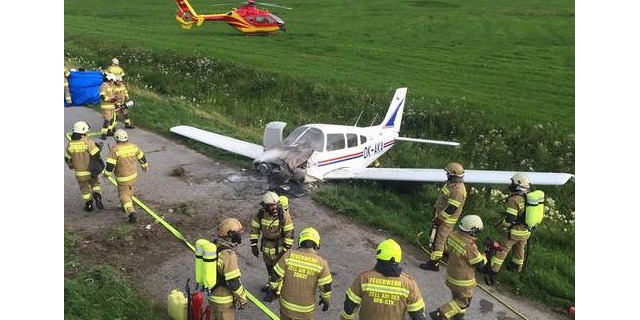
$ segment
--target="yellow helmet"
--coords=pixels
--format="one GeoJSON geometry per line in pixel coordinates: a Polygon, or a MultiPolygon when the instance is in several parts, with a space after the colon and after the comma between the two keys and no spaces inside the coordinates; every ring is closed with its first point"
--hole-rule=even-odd
{"type": "Polygon", "coordinates": [[[279,197],[279,201],[281,205],[284,209],[288,208],[288,198],[285,196],[283,195],[279,197]]]}
{"type": "Polygon", "coordinates": [[[463,177],[464,173],[464,169],[461,163],[457,162],[449,162],[444,169],[447,173],[449,175],[459,177],[463,177]]]}
{"type": "Polygon", "coordinates": [[[270,205],[277,204],[279,200],[279,199],[278,195],[275,192],[269,191],[265,193],[262,198],[262,203],[265,205],[270,205]]]}
{"type": "Polygon", "coordinates": [[[128,141],[128,135],[126,131],[122,129],[119,129],[115,132],[114,137],[117,142],[124,142],[128,141]]]}
{"type": "Polygon", "coordinates": [[[88,123],[84,121],[79,121],[75,123],[73,127],[73,133],[84,134],[88,133],[90,129],[90,127],[88,123]]]}
{"type": "Polygon", "coordinates": [[[217,232],[218,236],[223,237],[231,236],[230,232],[231,233],[235,232],[236,233],[241,233],[243,230],[243,228],[239,220],[238,220],[234,218],[228,218],[224,220],[219,224],[217,232]]]}
{"type": "Polygon", "coordinates": [[[476,215],[466,215],[461,219],[459,227],[462,230],[466,232],[474,233],[474,234],[478,232],[483,229],[483,223],[480,217],[476,215]]]}
{"type": "Polygon", "coordinates": [[[317,230],[312,227],[307,227],[301,231],[299,238],[298,245],[301,245],[303,241],[308,240],[310,240],[316,244],[316,247],[320,247],[320,243],[321,241],[320,236],[317,230]]]}
{"type": "Polygon", "coordinates": [[[379,244],[376,251],[376,258],[383,261],[389,261],[399,263],[402,257],[402,251],[400,246],[395,240],[391,239],[386,239],[379,244]]]}
{"type": "Polygon", "coordinates": [[[112,64],[117,65],[119,65],[119,60],[116,58],[114,58],[111,60],[112,64]]]}
{"type": "Polygon", "coordinates": [[[527,189],[529,189],[530,185],[528,176],[526,174],[522,173],[515,173],[512,177],[511,179],[512,183],[516,185],[517,187],[521,187],[527,189]]]}

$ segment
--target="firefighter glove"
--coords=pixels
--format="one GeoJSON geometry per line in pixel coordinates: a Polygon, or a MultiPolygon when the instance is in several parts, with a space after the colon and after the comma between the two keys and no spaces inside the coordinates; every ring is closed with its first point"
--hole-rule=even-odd
{"type": "Polygon", "coordinates": [[[267,302],[271,302],[279,297],[277,293],[276,290],[272,289],[273,288],[268,287],[264,296],[263,301],[267,302]]]}
{"type": "Polygon", "coordinates": [[[259,251],[257,245],[252,245],[251,248],[252,252],[255,257],[258,257],[259,255],[259,251]]]}
{"type": "Polygon", "coordinates": [[[320,300],[318,304],[319,305],[323,305],[322,310],[323,312],[328,310],[329,306],[329,301],[323,300],[325,299],[320,298],[320,300]]]}
{"type": "Polygon", "coordinates": [[[437,227],[440,227],[441,223],[442,225],[442,220],[437,217],[435,217],[432,223],[437,227]]]}
{"type": "Polygon", "coordinates": [[[245,309],[248,303],[246,299],[235,299],[235,309],[240,310],[245,309]]]}

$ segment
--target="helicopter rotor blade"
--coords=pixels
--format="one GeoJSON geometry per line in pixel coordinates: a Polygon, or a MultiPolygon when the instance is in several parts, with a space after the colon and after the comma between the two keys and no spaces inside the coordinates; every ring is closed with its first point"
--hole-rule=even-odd
{"type": "MultiPolygon", "coordinates": [[[[209,6],[222,6],[237,5],[238,3],[239,2],[236,2],[232,3],[226,3],[212,4],[209,6]]],[[[239,3],[242,4],[244,3],[239,3]]]]}
{"type": "Polygon", "coordinates": [[[259,5],[275,7],[281,8],[289,10],[292,10],[292,8],[284,6],[273,4],[267,3],[255,2],[255,4],[259,5]]]}

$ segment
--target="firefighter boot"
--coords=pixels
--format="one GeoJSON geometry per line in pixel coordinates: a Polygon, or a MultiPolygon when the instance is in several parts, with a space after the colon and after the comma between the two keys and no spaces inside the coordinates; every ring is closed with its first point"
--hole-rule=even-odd
{"type": "Polygon", "coordinates": [[[424,270],[439,271],[440,269],[440,263],[439,265],[440,260],[430,260],[430,261],[420,264],[420,266],[419,267],[424,270]]]}
{"type": "Polygon", "coordinates": [[[85,204],[84,210],[88,212],[92,212],[94,210],[93,201],[94,200],[88,200],[90,201],[86,201],[85,204]]]}
{"type": "Polygon", "coordinates": [[[136,212],[131,212],[128,216],[128,222],[131,223],[135,223],[137,220],[136,216],[136,212]]]}
{"type": "Polygon", "coordinates": [[[95,200],[95,204],[97,208],[101,210],[104,209],[104,206],[101,200],[102,200],[101,194],[97,192],[94,192],[93,195],[93,199],[95,200]]]}
{"type": "Polygon", "coordinates": [[[510,260],[506,267],[507,270],[514,272],[519,272],[519,268],[518,264],[510,260]]]}
{"type": "Polygon", "coordinates": [[[439,310],[441,309],[437,309],[429,313],[430,318],[434,320],[447,320],[447,317],[439,310]]]}

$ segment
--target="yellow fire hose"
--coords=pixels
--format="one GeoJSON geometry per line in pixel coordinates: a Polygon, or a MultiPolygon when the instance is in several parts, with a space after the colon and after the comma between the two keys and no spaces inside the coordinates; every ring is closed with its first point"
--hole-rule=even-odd
{"type": "MultiPolygon", "coordinates": [[[[476,285],[500,303],[519,316],[525,320],[529,320],[523,314],[519,312],[510,305],[505,301],[492,292],[493,290],[485,286],[478,282],[477,281],[476,285]]],[[[415,239],[417,244],[426,254],[430,256],[431,252],[428,248],[423,245],[420,241],[421,235],[426,231],[422,231],[417,234],[415,239]]],[[[439,262],[446,267],[447,265],[444,261],[439,262]]]]}
{"type": "MultiPolygon", "coordinates": [[[[158,215],[135,196],[132,196],[132,200],[146,212],[156,221],[160,223],[178,239],[182,241],[191,251],[195,253],[195,247],[187,241],[185,237],[181,233],[181,232],[172,226],[158,215]]],[[[245,288],[245,291],[248,299],[257,307],[264,313],[269,317],[274,320],[279,320],[279,317],[269,309],[258,299],[245,288]]],[[[116,180],[111,176],[109,176],[108,179],[114,186],[118,186],[116,180]]],[[[69,141],[71,138],[71,134],[67,132],[66,136],[69,141]]],[[[94,135],[100,135],[98,133],[94,135]]],[[[91,136],[91,133],[88,134],[91,136]]]]}

